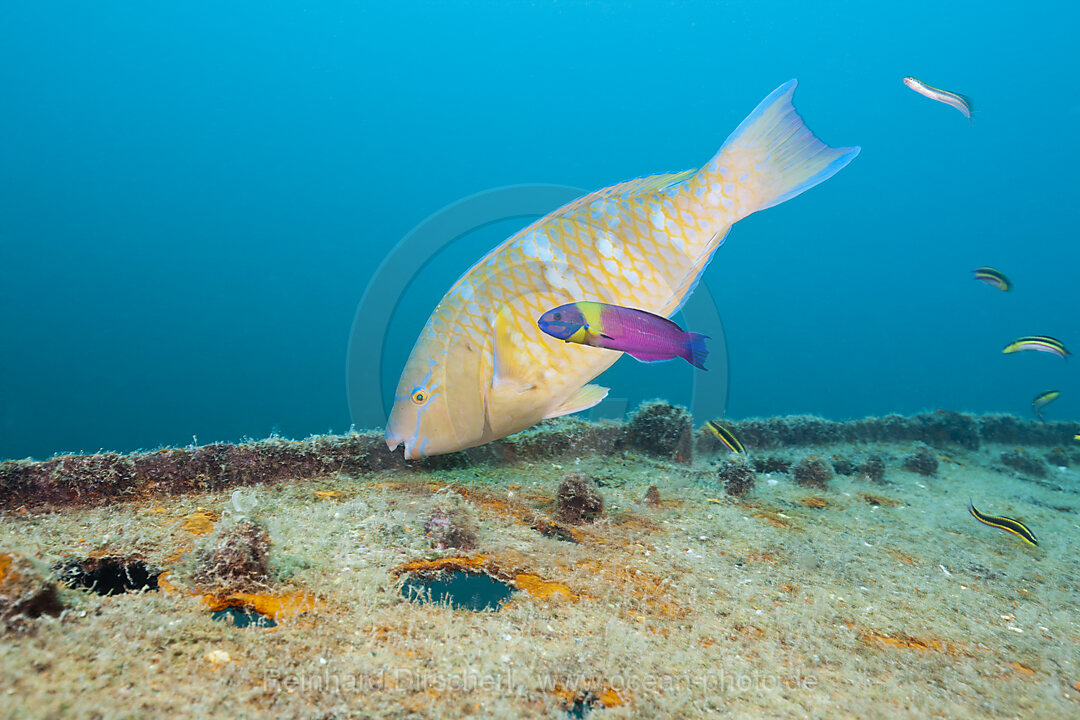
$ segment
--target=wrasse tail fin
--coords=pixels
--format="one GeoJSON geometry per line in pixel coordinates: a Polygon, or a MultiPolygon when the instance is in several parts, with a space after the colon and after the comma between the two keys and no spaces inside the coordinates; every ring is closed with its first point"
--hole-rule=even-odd
{"type": "Polygon", "coordinates": [[[705,341],[709,337],[699,333],[691,332],[687,332],[687,338],[686,353],[682,357],[699,369],[706,370],[704,363],[709,353],[705,341]]]}
{"type": "Polygon", "coordinates": [[[728,212],[734,212],[733,222],[754,212],[774,206],[792,198],[829,178],[849,163],[860,151],[859,147],[832,148],[819,141],[804,123],[792,104],[792,96],[798,81],[791,80],[778,88],[762,101],[728,138],[718,154],[696,174],[691,182],[704,193],[712,193],[728,212]]]}
{"type": "Polygon", "coordinates": [[[586,410],[598,404],[607,396],[609,389],[595,384],[587,384],[581,388],[556,409],[546,415],[544,419],[549,419],[586,410]]]}

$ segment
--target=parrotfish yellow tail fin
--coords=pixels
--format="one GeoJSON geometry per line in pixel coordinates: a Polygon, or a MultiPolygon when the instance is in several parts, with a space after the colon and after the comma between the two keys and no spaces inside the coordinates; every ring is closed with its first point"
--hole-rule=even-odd
{"type": "Polygon", "coordinates": [[[806,126],[792,104],[792,96],[798,81],[791,80],[772,92],[734,131],[714,158],[697,172],[690,184],[698,198],[704,196],[709,205],[717,205],[731,224],[754,212],[774,206],[792,198],[829,178],[849,163],[860,151],[859,147],[832,148],[819,141],[806,126]]]}

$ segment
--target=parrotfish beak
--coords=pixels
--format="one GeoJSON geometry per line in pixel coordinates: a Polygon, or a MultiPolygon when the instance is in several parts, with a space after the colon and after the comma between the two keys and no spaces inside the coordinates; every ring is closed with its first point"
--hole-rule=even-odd
{"type": "Polygon", "coordinates": [[[387,426],[385,434],[386,444],[391,452],[395,452],[399,445],[404,445],[404,459],[411,460],[426,457],[426,453],[422,452],[427,442],[421,442],[415,437],[415,433],[410,433],[408,438],[404,436],[394,428],[396,424],[392,416],[387,426]]]}
{"type": "Polygon", "coordinates": [[[416,446],[410,445],[410,443],[398,435],[393,433],[388,429],[386,435],[386,444],[391,452],[395,452],[398,446],[404,444],[404,459],[409,460],[418,459],[427,456],[416,446]]]}

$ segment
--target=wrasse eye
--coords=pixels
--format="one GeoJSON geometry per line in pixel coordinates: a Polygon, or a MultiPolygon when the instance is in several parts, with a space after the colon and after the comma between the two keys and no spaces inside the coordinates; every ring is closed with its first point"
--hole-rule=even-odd
{"type": "Polygon", "coordinates": [[[426,401],[428,397],[426,393],[423,390],[419,389],[413,392],[411,396],[412,402],[418,405],[422,405],[426,401]]]}

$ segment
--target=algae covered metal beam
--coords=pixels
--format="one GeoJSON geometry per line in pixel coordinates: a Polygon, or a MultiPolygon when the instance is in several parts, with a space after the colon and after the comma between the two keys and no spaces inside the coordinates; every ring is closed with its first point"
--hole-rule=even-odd
{"type": "MultiPolygon", "coordinates": [[[[716,437],[701,430],[688,442],[689,417],[680,407],[660,412],[656,403],[646,403],[625,423],[559,419],[483,446],[422,461],[406,462],[399,453],[388,452],[380,434],[360,433],[295,440],[275,438],[240,444],[218,444],[123,454],[60,455],[43,461],[23,460],[0,462],[0,510],[91,505],[149,496],[172,495],[276,482],[301,481],[333,473],[364,474],[393,469],[433,470],[471,465],[506,465],[524,461],[636,452],[678,462],[689,462],[694,444],[705,453],[720,451],[716,437]]],[[[1080,422],[1035,422],[1008,415],[973,415],[939,410],[910,417],[895,415],[840,422],[807,416],[756,418],[728,423],[748,450],[827,445],[844,442],[915,442],[978,449],[983,442],[1068,447],[1080,429],[1080,422]]]]}

